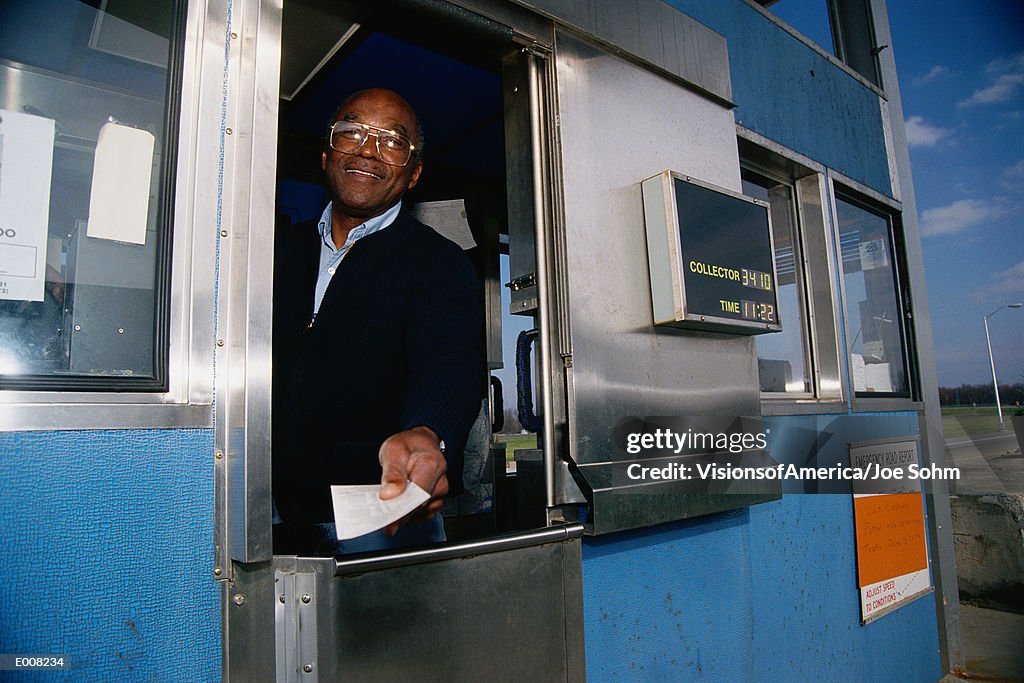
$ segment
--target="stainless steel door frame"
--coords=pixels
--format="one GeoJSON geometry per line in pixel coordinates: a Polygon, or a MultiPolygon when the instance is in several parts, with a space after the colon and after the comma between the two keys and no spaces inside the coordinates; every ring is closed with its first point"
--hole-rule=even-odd
{"type": "MultiPolygon", "coordinates": [[[[489,665],[499,678],[508,671],[501,657],[484,655],[477,639],[497,603],[505,606],[493,628],[508,630],[494,645],[504,651],[514,635],[507,623],[519,624],[515,640],[533,644],[522,652],[522,671],[572,681],[584,679],[580,526],[544,529],[516,536],[437,548],[424,552],[381,556],[351,575],[351,560],[271,557],[269,420],[270,392],[270,279],[264,276],[271,268],[278,92],[281,49],[282,0],[238,0],[232,4],[214,6],[206,19],[204,76],[223,83],[220,198],[225,227],[219,257],[216,450],[217,494],[215,575],[222,580],[224,642],[223,675],[226,680],[269,680],[301,673],[301,680],[333,680],[332,671],[345,666],[393,666],[394,660],[384,656],[338,658],[331,644],[322,646],[329,658],[306,661],[324,640],[304,637],[313,621],[317,632],[330,632],[336,619],[344,622],[360,599],[375,605],[405,581],[398,574],[415,573],[446,595],[443,613],[460,610],[448,628],[463,634],[461,641],[478,644],[464,649],[461,661],[475,672],[489,665]],[[279,639],[272,626],[276,615],[283,620],[279,639]],[[285,586],[299,601],[293,614],[285,586]],[[444,593],[454,583],[463,589],[444,593]]],[[[375,634],[384,637],[398,631],[423,643],[436,627],[404,629],[421,612],[406,604],[388,614],[399,622],[375,634]]],[[[451,667],[449,653],[439,653],[438,667],[451,667]]],[[[537,89],[527,90],[535,106],[537,89]]],[[[419,676],[423,667],[406,669],[419,676]]],[[[544,46],[526,40],[536,51],[544,46]]],[[[532,165],[524,177],[534,178],[532,165]]],[[[531,132],[536,122],[531,108],[531,132]]]]}
{"type": "Polygon", "coordinates": [[[215,193],[220,227],[217,236],[217,255],[214,445],[213,464],[215,468],[214,576],[222,582],[222,673],[224,680],[272,680],[274,676],[273,593],[270,472],[271,340],[273,243],[282,6],[281,0],[239,0],[207,3],[201,48],[203,93],[220,117],[202,122],[206,136],[219,147],[217,184],[193,189],[200,197],[215,193]]]}

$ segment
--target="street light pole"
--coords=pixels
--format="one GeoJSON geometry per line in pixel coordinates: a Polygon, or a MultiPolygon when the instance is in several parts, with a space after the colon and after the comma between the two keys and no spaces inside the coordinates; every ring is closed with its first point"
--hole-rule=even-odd
{"type": "Polygon", "coordinates": [[[984,317],[985,332],[995,393],[995,398],[1001,431],[1005,430],[1005,425],[1001,408],[996,372],[989,331],[988,320],[998,312],[1004,308],[1019,308],[1024,307],[1024,303],[1015,303],[1001,306],[984,317]]]}

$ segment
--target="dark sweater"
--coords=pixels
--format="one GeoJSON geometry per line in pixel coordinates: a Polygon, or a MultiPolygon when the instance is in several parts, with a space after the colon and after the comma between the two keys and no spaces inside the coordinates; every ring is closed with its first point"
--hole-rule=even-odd
{"type": "Polygon", "coordinates": [[[485,374],[481,336],[484,317],[479,285],[473,268],[458,246],[402,212],[389,227],[358,240],[340,264],[327,289],[314,323],[310,326],[321,243],[316,221],[279,229],[275,245],[273,382],[274,400],[273,449],[273,491],[279,513],[286,522],[332,521],[330,484],[367,484],[380,482],[379,447],[389,435],[421,424],[434,430],[445,442],[449,485],[453,493],[461,490],[462,452],[469,429],[479,409],[481,377],[485,374]]]}

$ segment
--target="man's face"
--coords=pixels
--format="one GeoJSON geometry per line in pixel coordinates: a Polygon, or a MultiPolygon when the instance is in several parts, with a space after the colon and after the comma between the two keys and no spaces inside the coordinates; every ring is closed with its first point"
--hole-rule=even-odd
{"type": "MultiPolygon", "coordinates": [[[[346,154],[327,148],[323,153],[322,162],[335,210],[354,218],[367,219],[382,214],[399,201],[405,192],[415,186],[423,164],[411,160],[405,167],[386,165],[378,155],[375,137],[371,136],[356,154],[346,154]]],[[[355,94],[341,105],[335,119],[353,121],[402,133],[418,146],[416,117],[410,106],[397,94],[386,90],[369,90],[355,94]]]]}

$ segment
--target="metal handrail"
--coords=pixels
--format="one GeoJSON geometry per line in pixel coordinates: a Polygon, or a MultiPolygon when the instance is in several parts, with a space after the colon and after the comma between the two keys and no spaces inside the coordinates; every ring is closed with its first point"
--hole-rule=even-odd
{"type": "Polygon", "coordinates": [[[521,532],[517,532],[489,538],[430,548],[426,548],[382,555],[374,555],[349,559],[336,558],[335,577],[424,563],[463,558],[570,540],[583,536],[584,527],[580,524],[574,523],[521,532]]]}

